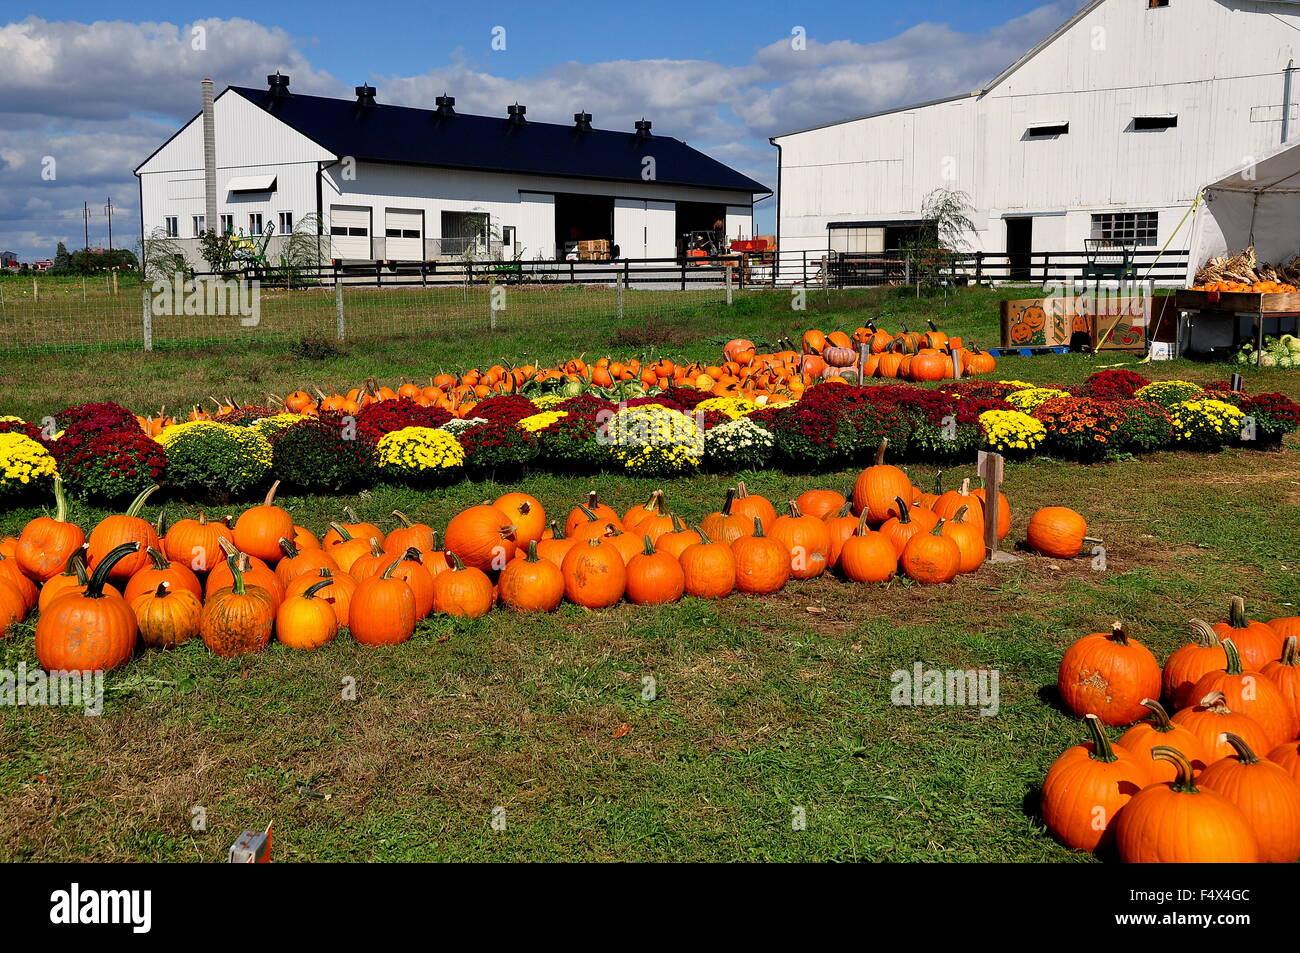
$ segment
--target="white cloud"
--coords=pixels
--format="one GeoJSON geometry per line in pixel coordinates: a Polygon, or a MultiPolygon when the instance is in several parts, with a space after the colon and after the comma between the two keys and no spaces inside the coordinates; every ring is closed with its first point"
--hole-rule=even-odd
{"type": "MultiPolygon", "coordinates": [[[[137,186],[131,170],[198,109],[198,79],[210,75],[218,85],[261,85],[277,69],[291,76],[295,92],[349,96],[352,88],[316,66],[287,32],[242,18],[200,20],[185,24],[109,21],[91,23],[59,22],[30,17],[0,27],[0,230],[0,244],[30,258],[48,256],[59,239],[80,246],[82,201],[97,209],[111,193],[115,204],[115,244],[126,244],[138,221],[137,186]],[[58,178],[51,183],[40,179],[42,157],[49,155],[58,161],[58,178]]],[[[944,24],[922,23],[875,44],[809,39],[805,51],[792,50],[787,36],[757,51],[747,64],[726,66],[704,60],[663,59],[562,62],[535,76],[506,77],[469,61],[459,50],[449,64],[415,76],[370,75],[382,102],[428,107],[444,91],[456,96],[458,111],[502,115],[510,102],[522,102],[533,120],[568,122],[579,109],[592,113],[598,128],[630,129],[637,118],[651,119],[656,133],[678,137],[768,185],[775,185],[775,155],[765,139],[775,133],[974,89],[1005,67],[1077,9],[1081,0],[1057,0],[981,34],[963,34],[944,24]]],[[[97,214],[91,244],[103,241],[103,215],[97,214]]]]}

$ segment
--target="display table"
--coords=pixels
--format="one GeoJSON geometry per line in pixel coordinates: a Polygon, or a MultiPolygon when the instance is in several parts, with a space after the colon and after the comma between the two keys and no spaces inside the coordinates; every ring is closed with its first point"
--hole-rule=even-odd
{"type": "Polygon", "coordinates": [[[1256,350],[1262,350],[1265,333],[1295,333],[1300,323],[1300,293],[1285,293],[1213,292],[1186,289],[1175,293],[1176,307],[1186,315],[1179,332],[1186,342],[1186,349],[1194,352],[1228,348],[1235,351],[1247,340],[1253,339],[1256,350]],[[1197,347],[1197,336],[1202,346],[1197,347]]]}

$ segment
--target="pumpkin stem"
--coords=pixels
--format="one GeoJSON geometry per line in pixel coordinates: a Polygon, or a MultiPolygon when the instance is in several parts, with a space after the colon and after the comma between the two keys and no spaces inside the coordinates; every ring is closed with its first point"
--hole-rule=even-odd
{"type": "Polygon", "coordinates": [[[166,513],[164,509],[160,509],[154,525],[155,534],[160,540],[166,535],[167,525],[166,513]]]}
{"type": "Polygon", "coordinates": [[[1246,615],[1244,599],[1238,596],[1233,596],[1230,602],[1229,624],[1233,628],[1245,628],[1249,625],[1246,615]]]}
{"type": "Polygon", "coordinates": [[[647,535],[643,535],[644,545],[643,554],[649,556],[653,556],[656,552],[651,538],[647,535]]]}
{"type": "Polygon", "coordinates": [[[567,537],[562,526],[555,520],[550,521],[550,526],[552,530],[552,538],[559,540],[566,539],[567,537]]]}
{"type": "Polygon", "coordinates": [[[884,464],[886,450],[889,442],[887,437],[882,437],[876,451],[874,461],[875,465],[879,466],[884,464]]]}
{"type": "Polygon", "coordinates": [[[531,563],[535,563],[539,561],[537,551],[537,540],[530,540],[529,543],[527,553],[525,557],[525,561],[531,563]]]}
{"type": "Polygon", "coordinates": [[[1300,655],[1297,651],[1297,637],[1293,635],[1286,638],[1282,654],[1279,661],[1281,665],[1288,666],[1295,666],[1300,665],[1300,655]]]}
{"type": "Polygon", "coordinates": [[[146,501],[152,494],[160,489],[160,485],[154,484],[140,493],[127,508],[124,515],[133,517],[138,515],[142,509],[146,501]]]}
{"type": "Polygon", "coordinates": [[[1164,734],[1173,730],[1173,726],[1167,711],[1159,701],[1151,698],[1143,698],[1140,703],[1151,711],[1150,719],[1153,729],[1164,734]]]}
{"type": "Polygon", "coordinates": [[[906,524],[911,522],[910,512],[910,508],[901,496],[896,496],[895,499],[899,506],[898,522],[906,524]]]}
{"type": "MultiPolygon", "coordinates": [[[[380,573],[380,578],[385,579],[390,579],[392,574],[397,567],[403,560],[404,557],[397,557],[380,573]]],[[[383,555],[382,551],[377,555],[383,555]]]]}
{"type": "Polygon", "coordinates": [[[965,517],[968,511],[968,505],[962,504],[951,519],[951,522],[960,524],[965,522],[965,517]]]}
{"type": "Polygon", "coordinates": [[[1217,714],[1225,714],[1231,711],[1227,705],[1226,695],[1221,690],[1216,690],[1208,693],[1200,700],[1198,707],[1204,708],[1212,711],[1217,714]]]}
{"type": "Polygon", "coordinates": [[[868,511],[864,509],[858,520],[854,533],[857,536],[866,536],[869,530],[867,523],[869,514],[868,511]]]}
{"type": "Polygon", "coordinates": [[[598,495],[597,491],[593,490],[589,492],[586,507],[594,511],[598,504],[598,495]]]}
{"type": "Polygon", "coordinates": [[[1230,732],[1225,732],[1222,736],[1223,741],[1227,742],[1234,750],[1240,762],[1247,765],[1259,763],[1260,759],[1252,750],[1246,741],[1237,734],[1230,732]]]}
{"type": "Polygon", "coordinates": [[[103,588],[107,581],[109,573],[113,566],[128,555],[136,553],[140,550],[140,544],[136,540],[118,545],[107,553],[96,567],[90,577],[84,594],[91,598],[99,598],[103,596],[103,588]]]}
{"type": "Polygon", "coordinates": [[[1221,640],[1221,645],[1227,658],[1227,663],[1225,669],[1226,674],[1234,676],[1239,676],[1243,674],[1242,666],[1239,652],[1233,640],[1230,638],[1221,640]]]}
{"type": "Polygon", "coordinates": [[[679,533],[685,531],[686,527],[681,521],[676,514],[670,514],[671,523],[673,528],[672,533],[679,533]]]}
{"type": "Polygon", "coordinates": [[[390,513],[397,518],[402,526],[408,528],[413,525],[410,519],[403,513],[400,511],[394,510],[390,513]]]}
{"type": "Polygon", "coordinates": [[[342,509],[346,517],[353,523],[359,523],[361,522],[354,508],[349,505],[345,505],[342,509]]]}
{"type": "Polygon", "coordinates": [[[942,477],[943,471],[941,470],[936,473],[934,484],[934,494],[936,497],[942,495],[943,492],[942,487],[942,477]]]}
{"type": "Polygon", "coordinates": [[[55,512],[54,519],[59,522],[67,522],[67,499],[64,491],[62,479],[56,475],[53,479],[53,489],[56,507],[55,512]]]}
{"type": "Polygon", "coordinates": [[[89,579],[87,567],[81,549],[69,558],[65,575],[75,575],[80,586],[84,587],[88,585],[89,579]]]}
{"type": "Polygon", "coordinates": [[[754,517],[755,531],[753,536],[761,538],[764,536],[761,519],[757,517],[754,517]]]}
{"type": "Polygon", "coordinates": [[[466,568],[460,557],[454,553],[449,551],[445,554],[451,557],[453,571],[462,571],[466,568]]]}
{"type": "Polygon", "coordinates": [[[281,479],[276,479],[269,488],[266,494],[262,505],[267,506],[273,505],[276,493],[281,482],[281,479]]]}
{"type": "Polygon", "coordinates": [[[170,593],[170,584],[163,580],[158,586],[154,593],[155,597],[160,598],[168,596],[170,593]]]}
{"type": "Polygon", "coordinates": [[[803,515],[796,501],[790,500],[792,501],[788,501],[788,507],[789,515],[793,518],[801,518],[803,515]]]}
{"type": "Polygon", "coordinates": [[[1189,624],[1197,644],[1203,648],[1212,648],[1220,645],[1221,641],[1217,633],[1208,622],[1198,619],[1190,619],[1189,624]]]}
{"type": "Polygon", "coordinates": [[[233,553],[227,556],[227,564],[231,570],[233,578],[232,587],[232,591],[236,594],[241,595],[245,595],[244,568],[241,564],[242,561],[233,553]]]}
{"type": "Polygon", "coordinates": [[[170,567],[171,563],[164,554],[154,547],[150,546],[145,549],[153,565],[153,569],[164,570],[170,567]]]}
{"type": "Polygon", "coordinates": [[[377,557],[382,556],[384,552],[380,545],[377,537],[370,537],[370,551],[371,555],[377,557]]]}
{"type": "Polygon", "coordinates": [[[423,557],[421,551],[416,547],[412,546],[407,548],[405,552],[402,554],[401,559],[405,561],[410,561],[423,564],[423,557]]]}
{"type": "Polygon", "coordinates": [[[291,559],[299,555],[299,551],[292,541],[286,538],[282,537],[278,539],[278,546],[285,557],[291,559]]]}
{"type": "Polygon", "coordinates": [[[1194,780],[1192,767],[1187,758],[1177,749],[1170,746],[1160,745],[1152,748],[1150,753],[1153,760],[1161,760],[1169,762],[1175,765],[1177,775],[1171,786],[1174,791],[1180,793],[1195,794],[1199,793],[1194,780]]]}
{"type": "Polygon", "coordinates": [[[851,516],[851,507],[852,505],[851,500],[847,499],[836,515],[836,518],[841,518],[851,516]]]}
{"type": "Polygon", "coordinates": [[[589,522],[594,521],[598,521],[599,518],[592,509],[583,504],[578,504],[578,508],[587,518],[589,522]]]}
{"type": "Polygon", "coordinates": [[[733,502],[736,496],[736,490],[733,488],[728,488],[725,499],[721,509],[722,516],[730,516],[733,502]]]}
{"type": "Polygon", "coordinates": [[[347,541],[353,538],[346,528],[342,524],[335,522],[329,522],[329,527],[337,532],[341,541],[347,541]]]}
{"type": "Polygon", "coordinates": [[[1122,622],[1116,621],[1112,623],[1112,631],[1108,638],[1112,641],[1124,646],[1128,645],[1128,638],[1122,622]]]}
{"type": "Polygon", "coordinates": [[[712,544],[712,540],[703,529],[702,525],[696,525],[696,531],[700,538],[701,544],[708,545],[712,544]]]}

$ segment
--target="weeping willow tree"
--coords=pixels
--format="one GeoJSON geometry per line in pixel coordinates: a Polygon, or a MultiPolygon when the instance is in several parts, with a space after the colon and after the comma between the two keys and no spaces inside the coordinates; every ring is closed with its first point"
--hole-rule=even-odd
{"type": "Polygon", "coordinates": [[[319,215],[312,213],[304,216],[296,223],[293,231],[284,236],[277,264],[278,271],[286,283],[291,286],[298,283],[304,271],[317,268],[323,264],[329,239],[323,232],[319,215]]]}
{"type": "Polygon", "coordinates": [[[944,274],[953,274],[956,262],[971,246],[970,239],[977,230],[973,218],[974,210],[969,196],[965,191],[936,188],[927,194],[922,202],[921,217],[925,222],[913,239],[905,244],[919,289],[920,284],[935,284],[944,274]]]}
{"type": "Polygon", "coordinates": [[[193,270],[185,256],[178,240],[167,235],[164,229],[156,228],[150,235],[144,238],[141,244],[140,263],[143,280],[150,282],[160,280],[171,281],[178,272],[186,278],[192,277],[193,270]]]}

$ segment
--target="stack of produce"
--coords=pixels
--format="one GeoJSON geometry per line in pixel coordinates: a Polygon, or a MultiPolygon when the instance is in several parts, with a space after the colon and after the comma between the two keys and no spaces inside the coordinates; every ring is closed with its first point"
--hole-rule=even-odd
{"type": "Polygon", "coordinates": [[[1233,598],[1228,619],[1213,625],[1193,619],[1192,640],[1172,653],[1162,667],[1151,652],[1116,623],[1111,632],[1088,635],[1074,643],[1061,658],[1057,686],[1064,706],[1087,721],[1090,741],[1067,750],[1050,768],[1042,786],[1042,815],[1049,832],[1067,846],[1091,851],[1113,847],[1128,862],[1294,862],[1300,858],[1300,658],[1297,654],[1300,617],[1277,618],[1268,623],[1247,619],[1243,600],[1233,598]],[[1113,743],[1107,736],[1105,726],[1131,726],[1113,743]]]}
{"type": "Polygon", "coordinates": [[[1273,265],[1259,263],[1254,246],[1250,246],[1242,251],[1212,257],[1197,271],[1194,279],[1193,290],[1222,291],[1239,291],[1263,293],[1295,292],[1300,284],[1300,256],[1295,257],[1289,263],[1273,265]]]}

